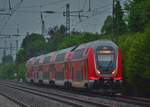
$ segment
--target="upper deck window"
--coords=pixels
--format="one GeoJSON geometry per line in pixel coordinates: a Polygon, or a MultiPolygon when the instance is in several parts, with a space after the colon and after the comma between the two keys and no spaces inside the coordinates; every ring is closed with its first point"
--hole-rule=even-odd
{"type": "Polygon", "coordinates": [[[35,62],[35,64],[39,64],[39,60],[41,59],[36,59],[35,62]]]}
{"type": "Polygon", "coordinates": [[[79,49],[75,51],[74,54],[73,59],[78,59],[82,58],[83,54],[83,53],[85,49],[79,49]]]}
{"type": "Polygon", "coordinates": [[[64,61],[65,55],[67,53],[63,53],[59,54],[56,56],[56,60],[54,61],[58,62],[60,61],[64,61]]]}
{"type": "Polygon", "coordinates": [[[44,58],[44,64],[50,63],[50,60],[51,56],[48,56],[44,58]]]}

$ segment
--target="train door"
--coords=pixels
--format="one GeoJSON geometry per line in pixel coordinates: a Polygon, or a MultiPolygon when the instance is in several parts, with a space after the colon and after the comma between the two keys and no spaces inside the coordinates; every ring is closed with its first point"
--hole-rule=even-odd
{"type": "Polygon", "coordinates": [[[56,71],[56,80],[64,80],[64,64],[62,62],[61,64],[57,64],[55,65],[56,71]]]}
{"type": "Polygon", "coordinates": [[[64,70],[65,74],[64,76],[66,77],[64,77],[65,81],[69,81],[73,79],[71,79],[72,77],[71,73],[72,75],[71,70],[71,66],[70,62],[65,62],[65,72],[64,70]]]}
{"type": "Polygon", "coordinates": [[[64,81],[65,71],[64,73],[65,69],[65,65],[64,61],[65,55],[67,53],[60,53],[56,55],[55,64],[56,73],[55,71],[56,77],[55,75],[56,79],[55,83],[56,81],[56,84],[60,85],[64,85],[64,81]]]}
{"type": "Polygon", "coordinates": [[[55,81],[55,71],[56,73],[55,65],[54,64],[50,64],[49,66],[49,70],[50,74],[49,72],[50,78],[51,81],[55,81]]]}
{"type": "Polygon", "coordinates": [[[83,53],[85,49],[79,49],[74,52],[74,56],[73,56],[71,65],[72,69],[72,82],[73,80],[72,85],[75,87],[83,87],[84,85],[84,61],[82,55],[83,57],[83,53]]]}
{"type": "Polygon", "coordinates": [[[42,65],[40,65],[38,71],[38,78],[39,80],[43,80],[43,74],[42,69],[42,65]]]}

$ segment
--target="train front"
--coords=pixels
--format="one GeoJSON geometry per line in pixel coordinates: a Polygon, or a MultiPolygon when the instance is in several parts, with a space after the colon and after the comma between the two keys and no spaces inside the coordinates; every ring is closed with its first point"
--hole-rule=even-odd
{"type": "Polygon", "coordinates": [[[122,70],[121,57],[120,50],[117,45],[112,42],[107,42],[109,41],[105,42],[104,42],[100,45],[95,48],[95,56],[96,72],[97,76],[99,76],[100,77],[98,81],[95,81],[95,87],[98,88],[102,88],[106,90],[107,89],[111,91],[113,90],[114,91],[120,91],[121,87],[122,79],[122,70]]]}

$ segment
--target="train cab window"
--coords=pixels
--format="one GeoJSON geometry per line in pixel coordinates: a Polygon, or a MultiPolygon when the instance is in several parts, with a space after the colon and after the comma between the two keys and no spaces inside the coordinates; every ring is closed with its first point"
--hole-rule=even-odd
{"type": "Polygon", "coordinates": [[[64,61],[65,55],[67,53],[61,53],[63,54],[59,54],[56,56],[56,60],[54,61],[58,62],[60,61],[64,61]]]}
{"type": "Polygon", "coordinates": [[[74,54],[73,59],[78,59],[82,58],[83,54],[83,53],[85,49],[79,49],[75,51],[74,54]]]}
{"type": "Polygon", "coordinates": [[[108,71],[112,71],[114,69],[115,63],[115,53],[113,48],[111,47],[105,47],[103,48],[102,46],[100,49],[99,47],[96,51],[96,53],[97,59],[96,57],[97,61],[97,65],[99,70],[101,71],[105,71],[106,74],[106,72],[109,73],[108,71]]]}
{"type": "Polygon", "coordinates": [[[50,60],[51,56],[48,56],[44,58],[44,64],[50,63],[50,60]]]}

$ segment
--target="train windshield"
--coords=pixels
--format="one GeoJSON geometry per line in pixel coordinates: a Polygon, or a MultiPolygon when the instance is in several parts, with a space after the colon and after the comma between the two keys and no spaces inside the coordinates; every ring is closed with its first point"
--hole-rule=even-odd
{"type": "Polygon", "coordinates": [[[97,58],[97,66],[98,70],[100,70],[102,72],[107,74],[108,73],[112,72],[113,68],[114,70],[115,63],[115,59],[114,50],[112,48],[108,47],[105,47],[97,49],[96,53],[97,55],[96,54],[97,58]]]}

